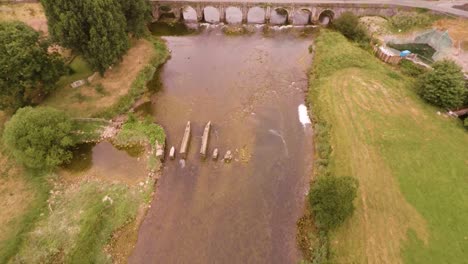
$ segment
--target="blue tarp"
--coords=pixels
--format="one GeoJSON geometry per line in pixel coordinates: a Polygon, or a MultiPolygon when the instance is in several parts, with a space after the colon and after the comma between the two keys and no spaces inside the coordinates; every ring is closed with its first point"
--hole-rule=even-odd
{"type": "Polygon", "coordinates": [[[411,51],[407,50],[402,51],[400,53],[400,57],[405,57],[409,55],[410,53],[411,55],[411,51]]]}

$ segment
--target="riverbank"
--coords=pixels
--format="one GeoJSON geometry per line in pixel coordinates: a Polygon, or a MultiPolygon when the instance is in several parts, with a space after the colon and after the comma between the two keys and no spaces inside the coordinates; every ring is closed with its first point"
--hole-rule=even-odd
{"type": "MultiPolygon", "coordinates": [[[[107,143],[80,146],[75,153],[76,157],[72,163],[53,172],[31,172],[23,169],[10,158],[5,149],[0,156],[2,168],[0,180],[0,197],[2,208],[8,208],[0,219],[3,227],[0,239],[0,263],[11,261],[31,263],[46,262],[83,262],[115,263],[114,259],[126,259],[134,243],[130,238],[136,239],[139,224],[144,215],[153,194],[160,164],[153,159],[154,151],[152,147],[157,139],[163,141],[164,131],[157,125],[134,120],[131,126],[124,123],[122,129],[115,132],[121,143],[124,139],[126,145],[143,144],[143,153],[139,152],[138,156],[132,157],[123,150],[119,150],[107,143]],[[118,243],[124,235],[126,240],[123,245],[118,243]],[[146,129],[143,134],[139,129],[142,125],[146,129]],[[130,250],[121,250],[124,246],[130,250]]],[[[143,94],[148,93],[147,84],[157,74],[159,69],[170,56],[162,39],[151,37],[147,39],[133,41],[133,46],[120,64],[102,77],[98,77],[89,85],[73,89],[68,85],[75,78],[85,78],[92,73],[85,62],[78,57],[73,65],[73,76],[66,76],[59,82],[60,88],[43,104],[61,109],[73,116],[83,119],[79,124],[90,123],[80,128],[90,135],[79,136],[93,142],[100,141],[106,122],[99,119],[94,122],[90,117],[95,116],[110,118],[126,113],[143,94]],[[82,101],[76,93],[86,96],[82,101]]],[[[2,116],[1,128],[7,118],[2,116]]]]}
{"type": "MultiPolygon", "coordinates": [[[[463,184],[466,171],[466,148],[468,137],[465,131],[457,121],[437,114],[438,109],[428,105],[419,98],[412,87],[415,80],[380,62],[369,53],[352,44],[337,32],[323,31],[316,41],[316,53],[313,70],[310,75],[309,96],[310,107],[314,115],[317,160],[315,166],[315,174],[328,173],[339,176],[352,176],[359,180],[360,186],[354,216],[330,236],[331,262],[372,263],[455,263],[468,257],[463,249],[467,247],[465,220],[468,216],[468,199],[463,184]]],[[[313,244],[316,235],[309,227],[310,234],[301,234],[313,244]]],[[[306,252],[305,256],[311,256],[311,252],[306,252]]]]}

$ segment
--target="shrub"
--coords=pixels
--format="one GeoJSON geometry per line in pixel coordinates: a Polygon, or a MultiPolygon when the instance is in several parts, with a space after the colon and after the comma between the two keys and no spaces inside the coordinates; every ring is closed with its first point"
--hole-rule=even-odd
{"type": "Polygon", "coordinates": [[[418,65],[408,60],[402,60],[400,63],[400,70],[405,74],[412,77],[418,77],[423,74],[429,71],[428,70],[428,69],[420,65],[418,65]]]}
{"type": "Polygon", "coordinates": [[[422,75],[419,87],[419,92],[422,98],[430,103],[440,107],[450,108],[454,108],[462,105],[465,98],[466,93],[464,76],[461,67],[454,62],[449,60],[443,60],[433,64],[433,71],[430,71],[422,75]]]}
{"type": "Polygon", "coordinates": [[[364,43],[368,43],[370,40],[366,29],[363,25],[359,23],[359,18],[351,12],[344,12],[340,17],[334,20],[332,25],[334,29],[338,30],[340,32],[349,39],[364,45],[364,43]]]}
{"type": "Polygon", "coordinates": [[[428,27],[436,20],[440,17],[429,13],[422,12],[418,13],[406,13],[400,12],[393,16],[389,20],[390,24],[394,31],[398,31],[405,32],[411,30],[411,29],[428,27]]]}
{"type": "Polygon", "coordinates": [[[72,154],[69,148],[74,144],[71,135],[73,124],[71,120],[65,113],[49,107],[34,108],[30,107],[26,107],[18,110],[16,114],[6,123],[4,133],[4,141],[6,145],[12,152],[15,158],[21,163],[27,167],[37,169],[51,169],[65,162],[67,162],[72,158],[72,154]]]}
{"type": "Polygon", "coordinates": [[[342,224],[354,211],[353,201],[357,194],[358,183],[356,179],[351,177],[322,176],[318,178],[318,180],[313,183],[309,198],[310,205],[318,227],[323,230],[327,231],[335,228],[342,224]]]}

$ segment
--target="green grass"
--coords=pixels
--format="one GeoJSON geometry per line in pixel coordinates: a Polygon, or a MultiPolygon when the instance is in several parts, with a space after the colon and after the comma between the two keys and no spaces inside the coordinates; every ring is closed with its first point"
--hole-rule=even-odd
{"type": "Polygon", "coordinates": [[[114,139],[113,138],[113,143],[119,146],[125,146],[144,145],[149,143],[153,147],[157,141],[160,144],[164,144],[165,140],[165,133],[163,128],[152,121],[151,118],[147,118],[144,120],[138,120],[134,117],[130,116],[129,120],[123,124],[122,128],[114,139]]]}
{"type": "Polygon", "coordinates": [[[134,219],[140,204],[144,202],[148,194],[152,189],[151,184],[144,187],[129,187],[125,185],[93,182],[83,182],[83,183],[66,187],[51,197],[51,212],[36,223],[34,230],[28,234],[27,238],[18,255],[15,256],[15,261],[21,263],[112,263],[106,255],[103,248],[109,241],[114,231],[134,219]],[[104,200],[107,196],[112,200],[104,200]]]}
{"type": "Polygon", "coordinates": [[[323,31],[316,41],[316,55],[310,81],[309,102],[314,115],[317,159],[315,170],[318,175],[330,173],[339,176],[353,176],[359,180],[360,187],[354,216],[331,235],[332,261],[339,263],[397,263],[403,261],[407,263],[461,263],[468,258],[468,224],[468,197],[466,176],[468,135],[458,121],[437,115],[437,109],[426,104],[419,98],[413,88],[415,80],[395,71],[335,32],[323,31]]]}
{"type": "Polygon", "coordinates": [[[434,14],[429,12],[425,12],[425,10],[421,10],[420,12],[400,12],[393,16],[389,20],[389,25],[390,29],[394,32],[408,32],[412,30],[428,28],[436,21],[444,17],[442,15],[434,14]]]}
{"type": "Polygon", "coordinates": [[[75,81],[87,78],[88,77],[93,74],[93,72],[90,66],[81,56],[76,56],[73,60],[68,66],[70,69],[70,74],[64,76],[60,78],[56,85],[60,89],[65,86],[70,84],[75,81]]]}
{"type": "Polygon", "coordinates": [[[159,74],[158,69],[166,62],[169,57],[169,52],[163,40],[158,38],[151,37],[149,40],[151,41],[155,50],[155,56],[151,60],[150,64],[145,67],[137,76],[133,82],[129,91],[127,94],[119,98],[117,102],[107,109],[101,112],[96,115],[98,117],[107,118],[111,118],[119,114],[122,114],[128,111],[138,98],[140,98],[144,93],[148,91],[147,83],[153,79],[155,74],[159,74]]]}
{"type": "Polygon", "coordinates": [[[34,197],[23,215],[21,215],[15,219],[13,219],[14,223],[13,227],[9,232],[8,238],[3,241],[0,241],[0,263],[7,263],[19,250],[23,242],[27,240],[28,233],[33,229],[36,222],[39,219],[40,215],[47,212],[47,200],[49,196],[50,186],[46,181],[40,177],[35,177],[30,173],[22,176],[27,178],[28,181],[34,189],[34,197]]]}

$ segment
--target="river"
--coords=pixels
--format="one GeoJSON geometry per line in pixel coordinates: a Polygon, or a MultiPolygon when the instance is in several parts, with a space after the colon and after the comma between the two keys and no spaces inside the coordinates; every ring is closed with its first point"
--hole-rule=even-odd
{"type": "Polygon", "coordinates": [[[197,35],[165,37],[172,55],[161,71],[162,89],[152,97],[151,111],[156,121],[165,128],[167,135],[167,151],[172,146],[179,148],[187,120],[192,122],[192,136],[190,150],[186,161],[166,159],[151,206],[140,228],[137,244],[129,261],[133,263],[295,263],[302,258],[296,244],[296,222],[303,212],[312,168],[312,129],[310,124],[301,124],[298,113],[298,107],[305,102],[307,83],[307,72],[312,60],[308,48],[312,41],[311,37],[300,37],[292,33],[274,33],[267,36],[259,29],[257,33],[240,36],[226,36],[217,28],[210,27],[197,35]],[[213,123],[209,148],[209,158],[204,161],[199,156],[203,128],[209,120],[213,123]],[[228,149],[234,153],[234,160],[228,165],[221,160],[213,161],[210,157],[214,147],[219,149],[221,158],[228,149]]]}

